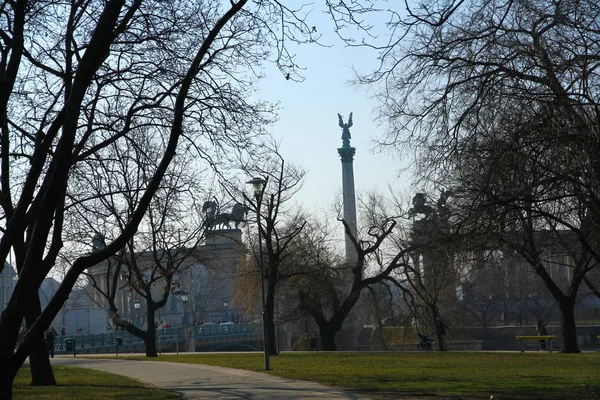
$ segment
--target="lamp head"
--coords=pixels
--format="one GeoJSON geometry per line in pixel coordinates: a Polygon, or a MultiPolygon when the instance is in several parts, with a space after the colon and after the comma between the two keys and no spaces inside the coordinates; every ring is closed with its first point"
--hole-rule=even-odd
{"type": "Polygon", "coordinates": [[[267,181],[265,179],[258,177],[254,177],[254,178],[247,182],[246,183],[252,185],[254,190],[254,194],[257,198],[258,197],[260,196],[263,188],[267,181]]]}

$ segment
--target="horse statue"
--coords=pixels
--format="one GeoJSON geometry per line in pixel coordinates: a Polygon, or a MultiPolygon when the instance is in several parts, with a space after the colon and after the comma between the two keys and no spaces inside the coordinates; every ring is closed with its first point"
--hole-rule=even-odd
{"type": "Polygon", "coordinates": [[[241,223],[246,223],[246,216],[250,210],[248,206],[240,203],[235,203],[232,208],[231,213],[219,213],[215,215],[209,219],[209,214],[207,211],[207,216],[206,225],[207,229],[215,228],[221,226],[222,228],[231,229],[231,225],[233,222],[236,230],[241,223]]]}

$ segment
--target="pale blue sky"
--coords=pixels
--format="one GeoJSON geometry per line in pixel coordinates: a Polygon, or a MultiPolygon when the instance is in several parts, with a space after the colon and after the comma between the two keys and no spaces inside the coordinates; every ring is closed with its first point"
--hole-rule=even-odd
{"type": "Polygon", "coordinates": [[[279,120],[270,131],[281,143],[281,152],[286,160],[303,166],[308,172],[303,189],[296,200],[307,208],[329,210],[336,197],[341,191],[341,165],[337,150],[342,144],[337,112],[341,114],[346,122],[350,112],[354,112],[351,145],[356,148],[354,163],[355,186],[357,194],[367,191],[377,190],[385,194],[389,193],[388,186],[392,185],[395,191],[407,192],[410,178],[406,172],[400,175],[400,168],[407,163],[378,151],[373,140],[383,134],[384,128],[374,120],[376,101],[364,87],[353,86],[349,82],[354,76],[353,67],[360,71],[369,71],[377,65],[376,53],[363,48],[349,48],[333,33],[333,25],[327,16],[315,14],[319,32],[323,35],[322,42],[334,46],[330,48],[304,45],[297,49],[297,63],[306,68],[303,74],[305,80],[301,83],[286,81],[279,71],[270,71],[261,84],[260,98],[271,101],[279,101],[282,109],[279,114],[279,120]]]}

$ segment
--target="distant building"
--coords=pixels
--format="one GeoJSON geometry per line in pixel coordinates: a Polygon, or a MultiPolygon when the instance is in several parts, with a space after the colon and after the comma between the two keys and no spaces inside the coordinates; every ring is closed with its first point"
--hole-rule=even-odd
{"type": "Polygon", "coordinates": [[[4,268],[0,274],[0,312],[5,309],[7,305],[15,285],[17,276],[16,271],[9,263],[5,261],[4,268]]]}
{"type": "MultiPolygon", "coordinates": [[[[170,325],[175,326],[187,319],[189,323],[197,323],[205,321],[218,322],[230,321],[237,318],[236,306],[233,301],[235,278],[237,267],[242,256],[241,230],[237,229],[209,230],[204,244],[192,249],[187,248],[177,249],[179,256],[184,258],[179,268],[180,273],[173,275],[171,291],[166,305],[157,311],[155,318],[157,322],[165,322],[170,325]]],[[[117,285],[118,291],[114,301],[121,317],[132,322],[136,320],[143,326],[147,315],[145,303],[133,289],[129,287],[125,276],[121,276],[117,285]],[[139,300],[139,309],[136,310],[135,305],[139,300]]],[[[88,272],[102,291],[107,291],[107,281],[105,277],[111,259],[88,269],[88,272]]],[[[147,266],[146,272],[151,273],[155,265],[155,260],[152,252],[143,252],[135,255],[139,266],[147,266]]],[[[92,307],[107,308],[106,299],[95,289],[91,294],[92,307]]],[[[156,301],[164,288],[164,279],[159,279],[153,286],[153,297],[156,301]]]]}
{"type": "Polygon", "coordinates": [[[51,277],[46,277],[40,286],[38,292],[40,299],[40,303],[42,311],[46,307],[60,286],[60,282],[55,279],[51,277]]]}
{"type": "MultiPolygon", "coordinates": [[[[482,248],[472,252],[472,257],[462,257],[470,261],[458,266],[458,275],[461,277],[457,285],[458,303],[475,302],[479,303],[479,313],[485,312],[496,315],[489,315],[488,320],[502,324],[528,324],[539,319],[544,319],[552,315],[557,315],[556,303],[543,282],[528,261],[508,247],[502,247],[490,242],[488,248],[482,248]]],[[[573,279],[573,272],[578,254],[582,250],[576,234],[569,230],[554,232],[541,230],[534,233],[535,240],[541,250],[539,256],[547,272],[559,288],[566,293],[573,279]]],[[[590,289],[583,283],[579,288],[577,298],[578,305],[576,312],[580,318],[593,317],[593,313],[597,314],[600,307],[600,299],[592,295],[590,289]]]]}

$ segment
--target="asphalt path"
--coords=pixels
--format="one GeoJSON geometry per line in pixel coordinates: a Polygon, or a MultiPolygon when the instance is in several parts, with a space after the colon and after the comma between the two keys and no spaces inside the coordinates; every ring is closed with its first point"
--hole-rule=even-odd
{"type": "Polygon", "coordinates": [[[268,374],[236,369],[193,364],[152,361],[140,361],[105,359],[92,359],[85,357],[58,356],[52,359],[52,364],[88,368],[112,373],[133,378],[182,395],[186,399],[367,399],[367,397],[311,382],[276,377],[268,374]]]}

